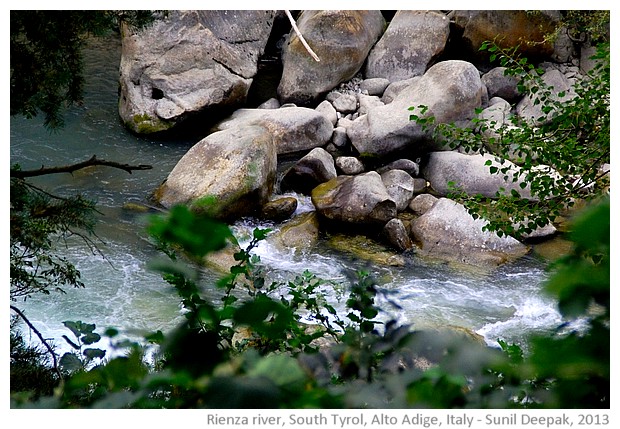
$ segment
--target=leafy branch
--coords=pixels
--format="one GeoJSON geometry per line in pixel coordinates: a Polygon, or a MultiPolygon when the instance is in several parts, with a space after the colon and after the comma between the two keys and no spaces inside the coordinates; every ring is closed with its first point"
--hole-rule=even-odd
{"type": "Polygon", "coordinates": [[[540,112],[539,118],[525,118],[515,114],[509,115],[502,120],[492,120],[482,115],[484,110],[478,109],[470,127],[459,127],[453,124],[435,123],[434,117],[429,116],[425,106],[414,106],[410,118],[452,149],[460,148],[466,152],[483,154],[489,152],[495,154],[495,162],[487,161],[490,173],[502,175],[507,184],[514,183],[530,191],[531,198],[523,199],[517,191],[508,192],[500,188],[493,199],[465,194],[456,189],[449,196],[462,202],[472,215],[485,217],[489,222],[484,229],[521,238],[536,228],[554,221],[568,208],[572,207],[577,199],[593,199],[607,192],[610,172],[602,166],[610,160],[609,44],[599,45],[596,57],[599,62],[592,72],[576,82],[570,91],[557,91],[545,82],[542,70],[531,64],[518,53],[518,46],[510,49],[502,48],[497,41],[486,41],[479,49],[489,51],[491,61],[499,60],[507,75],[520,77],[518,88],[540,112]]]}

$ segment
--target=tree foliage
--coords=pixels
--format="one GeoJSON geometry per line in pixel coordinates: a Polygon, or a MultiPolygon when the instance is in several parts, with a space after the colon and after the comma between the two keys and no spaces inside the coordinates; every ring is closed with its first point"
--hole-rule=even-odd
{"type": "Polygon", "coordinates": [[[48,294],[52,291],[62,291],[65,286],[83,287],[79,272],[71,262],[58,253],[56,244],[75,234],[88,240],[87,236],[92,230],[94,225],[95,203],[78,196],[67,198],[54,196],[45,191],[18,178],[12,178],[10,185],[10,198],[11,202],[10,219],[10,300],[26,299],[35,293],[48,294]]]}
{"type": "MultiPolygon", "coordinates": [[[[425,106],[412,107],[411,119],[419,123],[452,148],[471,153],[493,153],[495,161],[486,161],[490,173],[502,176],[507,183],[517,183],[521,189],[530,189],[531,198],[525,198],[515,190],[508,192],[503,188],[498,189],[495,198],[486,198],[480,195],[468,195],[454,185],[451,197],[462,202],[472,215],[488,220],[487,230],[520,238],[556,220],[579,200],[595,199],[606,193],[609,186],[609,170],[606,166],[610,159],[610,44],[601,42],[594,57],[597,62],[596,67],[574,85],[572,95],[565,91],[555,91],[542,77],[544,71],[518,55],[518,47],[506,50],[490,40],[480,47],[488,52],[492,61],[499,60],[501,66],[506,67],[505,74],[519,78],[518,90],[532,100],[532,105],[539,110],[539,117],[523,118],[515,114],[511,115],[508,121],[501,123],[478,116],[473,121],[473,126],[464,128],[453,124],[436,124],[432,116],[424,115],[425,106]]],[[[483,113],[481,108],[475,114],[483,113]]]]}

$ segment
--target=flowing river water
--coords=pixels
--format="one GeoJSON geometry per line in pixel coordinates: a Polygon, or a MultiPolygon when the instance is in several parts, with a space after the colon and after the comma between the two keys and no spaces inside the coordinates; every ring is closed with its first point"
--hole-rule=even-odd
{"type": "MultiPolygon", "coordinates": [[[[10,149],[11,165],[19,163],[23,169],[62,165],[83,161],[94,155],[101,159],[132,164],[151,164],[153,169],[129,174],[117,169],[101,167],[85,169],[75,173],[49,176],[31,181],[54,193],[68,195],[78,192],[97,201],[101,215],[96,231],[99,238],[98,246],[102,254],[95,252],[81,240],[73,240],[60,250],[80,269],[86,287],[82,289],[65,288],[66,294],[53,293],[48,296],[35,296],[25,302],[17,303],[46,338],[55,338],[59,348],[63,349],[62,335],[69,333],[61,323],[66,320],[78,320],[96,324],[98,328],[115,327],[128,336],[136,338],[142,334],[160,329],[165,332],[182,320],[180,301],[174,290],[149,268],[150,261],[161,256],[149,240],[144,228],[144,215],[124,208],[127,202],[143,203],[196,140],[159,140],[137,137],[125,130],[118,118],[117,86],[120,43],[116,38],[91,41],[85,52],[85,96],[83,105],[72,108],[66,113],[66,126],[57,132],[51,132],[42,127],[42,118],[28,119],[12,116],[10,124],[10,149]]],[[[309,251],[293,254],[263,242],[256,250],[268,270],[280,278],[302,273],[306,269],[323,278],[346,285],[346,273],[355,269],[366,269],[377,278],[381,289],[403,308],[389,311],[384,317],[395,317],[400,321],[418,327],[453,325],[470,329],[482,335],[489,344],[495,344],[498,338],[521,343],[527,334],[553,329],[562,322],[554,301],[542,292],[545,263],[532,255],[490,271],[460,269],[449,265],[422,261],[410,255],[404,267],[372,267],[322,243],[309,251]]],[[[244,232],[262,224],[246,220],[235,225],[235,230],[244,232]]],[[[335,290],[327,296],[340,309],[343,305],[335,290]]],[[[308,199],[300,197],[300,211],[313,209],[308,199]]],[[[214,280],[218,277],[212,273],[207,279],[214,280]]]]}

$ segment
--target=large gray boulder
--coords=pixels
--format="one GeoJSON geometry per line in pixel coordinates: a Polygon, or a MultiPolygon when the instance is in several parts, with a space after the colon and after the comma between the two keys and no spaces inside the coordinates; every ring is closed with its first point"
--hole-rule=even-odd
{"type": "Polygon", "coordinates": [[[168,17],[141,31],[133,32],[127,27],[123,27],[122,50],[120,69],[120,92],[119,111],[121,119],[130,130],[136,133],[146,134],[164,131],[174,127],[188,117],[208,108],[226,106],[239,106],[245,102],[251,83],[257,71],[258,57],[263,51],[269,36],[275,12],[254,10],[240,11],[207,10],[203,11],[171,11],[168,17]]]}
{"type": "Polygon", "coordinates": [[[480,219],[474,219],[463,205],[446,198],[440,198],[430,209],[411,223],[411,231],[415,239],[420,245],[420,254],[432,257],[469,264],[497,265],[524,256],[528,251],[527,247],[515,239],[509,236],[500,237],[496,234],[482,229],[486,223],[480,219]]]}
{"type": "Polygon", "coordinates": [[[351,142],[360,153],[381,156],[406,151],[411,158],[429,151],[443,149],[442,143],[434,141],[419,123],[410,120],[410,114],[415,113],[421,116],[435,116],[435,123],[447,123],[471,119],[475,114],[475,109],[480,107],[486,98],[486,87],[482,84],[478,70],[471,64],[464,61],[454,60],[441,62],[434,65],[421,77],[415,79],[393,99],[391,103],[369,109],[367,114],[356,119],[347,130],[351,142]],[[417,107],[422,105],[429,109],[423,115],[418,108],[413,112],[409,111],[409,107],[417,107]]]}
{"type": "Polygon", "coordinates": [[[489,98],[498,97],[502,98],[511,103],[519,100],[522,96],[518,89],[520,78],[516,76],[506,75],[505,73],[507,69],[506,67],[496,67],[485,73],[481,78],[482,82],[486,85],[489,98]]]}
{"type": "Polygon", "coordinates": [[[306,194],[310,194],[313,188],[336,177],[337,173],[333,157],[324,148],[315,148],[303,157],[288,170],[283,177],[281,183],[281,191],[287,191],[291,190],[306,194]]]}
{"type": "Polygon", "coordinates": [[[240,109],[234,112],[230,117],[215,125],[214,131],[233,129],[243,126],[254,125],[259,125],[269,130],[273,137],[278,154],[284,154],[305,151],[324,145],[330,140],[333,132],[333,125],[327,117],[315,110],[303,107],[288,107],[277,109],[240,109]]]}
{"type": "Polygon", "coordinates": [[[547,35],[553,33],[561,17],[559,11],[548,11],[540,10],[536,11],[514,10],[459,10],[454,12],[452,18],[454,22],[455,34],[462,33],[459,48],[464,57],[480,63],[489,64],[489,53],[478,51],[484,41],[495,41],[502,47],[508,49],[519,46],[519,52],[530,60],[535,59],[550,58],[554,53],[554,44],[547,35]]]}
{"type": "Polygon", "coordinates": [[[421,75],[431,66],[444,49],[450,32],[450,23],[445,14],[433,11],[410,11],[400,10],[394,16],[385,32],[379,41],[370,51],[365,69],[365,77],[370,78],[385,78],[391,81],[398,81],[421,75]]]}
{"type": "Polygon", "coordinates": [[[493,155],[487,154],[483,155],[477,154],[468,155],[452,151],[440,151],[429,154],[427,162],[421,167],[421,174],[430,183],[433,190],[439,195],[446,196],[451,190],[449,184],[471,196],[479,194],[491,198],[496,197],[496,193],[503,187],[509,195],[514,190],[523,198],[532,199],[529,185],[524,188],[520,187],[522,173],[520,167],[507,160],[502,164],[498,163],[493,155]],[[490,172],[491,167],[500,169],[510,167],[507,180],[501,172],[495,174],[490,172]],[[512,182],[513,174],[520,178],[516,182],[512,182]],[[486,164],[491,161],[491,165],[486,164]]]}
{"type": "Polygon", "coordinates": [[[258,126],[245,126],[211,134],[192,147],[175,166],[165,181],[155,193],[155,199],[166,208],[179,204],[189,204],[193,210],[205,212],[217,218],[233,220],[242,216],[254,214],[268,201],[275,184],[277,161],[276,148],[269,130],[258,126]]]}
{"type": "Polygon", "coordinates": [[[288,37],[288,42],[283,48],[282,56],[283,68],[282,76],[278,88],[278,94],[281,101],[305,105],[309,104],[341,83],[350,79],[360,70],[371,48],[381,35],[385,25],[385,21],[380,11],[374,10],[353,11],[349,10],[334,10],[312,11],[306,10],[297,18],[297,25],[304,38],[319,58],[319,62],[314,60],[303,45],[295,32],[291,31],[288,37]]]}
{"type": "Polygon", "coordinates": [[[381,227],[397,214],[396,204],[389,195],[378,173],[374,171],[355,176],[339,176],[314,188],[312,192],[312,201],[320,215],[329,221],[359,226],[377,226],[381,227]]]}

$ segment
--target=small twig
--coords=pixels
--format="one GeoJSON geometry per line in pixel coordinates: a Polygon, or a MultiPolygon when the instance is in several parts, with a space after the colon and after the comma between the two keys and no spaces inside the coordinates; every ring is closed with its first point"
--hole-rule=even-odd
{"type": "Polygon", "coordinates": [[[152,165],[142,165],[133,166],[128,164],[124,164],[116,162],[97,159],[95,154],[91,158],[85,161],[71,165],[58,167],[42,167],[36,170],[11,170],[9,177],[22,178],[61,173],[72,173],[77,170],[96,165],[107,166],[124,170],[130,174],[135,170],[145,170],[152,169],[152,165]]]}
{"type": "Polygon", "coordinates": [[[288,10],[284,10],[288,18],[291,23],[293,29],[299,38],[302,44],[313,58],[315,61],[320,62],[319,58],[310,47],[304,38],[297,26],[291,14],[288,10]]]}
{"type": "Polygon", "coordinates": [[[24,314],[23,312],[16,307],[10,304],[10,307],[29,327],[37,336],[41,342],[48,350],[52,357],[53,363],[53,367],[55,371],[61,380],[63,380],[62,374],[58,367],[58,364],[56,354],[52,348],[43,337],[42,335],[34,326],[24,314]]]}

